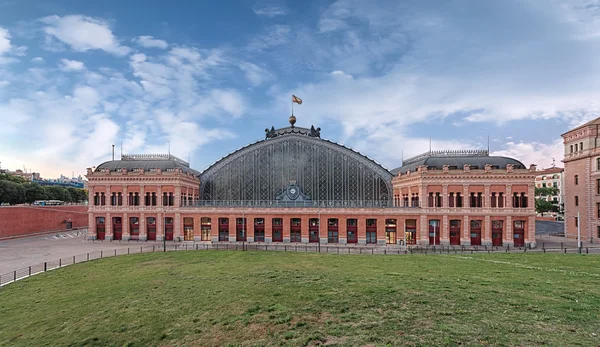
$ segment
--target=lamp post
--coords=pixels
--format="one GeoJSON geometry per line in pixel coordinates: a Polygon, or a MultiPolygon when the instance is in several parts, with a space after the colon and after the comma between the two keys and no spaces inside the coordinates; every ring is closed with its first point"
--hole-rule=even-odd
{"type": "Polygon", "coordinates": [[[245,218],[244,211],[242,208],[242,234],[243,250],[245,250],[245,241],[246,237],[245,228],[245,218]]]}
{"type": "Polygon", "coordinates": [[[318,251],[320,254],[320,236],[321,220],[320,209],[318,209],[318,234],[317,232],[318,240],[318,251]]]}
{"type": "Polygon", "coordinates": [[[580,229],[580,212],[578,212],[577,215],[577,239],[578,253],[581,254],[582,250],[581,240],[580,229]]]}
{"type": "Polygon", "coordinates": [[[161,224],[162,224],[163,228],[163,252],[166,252],[166,234],[165,219],[166,210],[163,210],[163,214],[162,218],[163,220],[161,224]]]}

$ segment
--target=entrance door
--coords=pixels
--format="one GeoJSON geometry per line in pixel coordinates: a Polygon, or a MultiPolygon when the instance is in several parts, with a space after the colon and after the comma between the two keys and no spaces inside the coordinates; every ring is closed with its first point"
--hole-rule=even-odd
{"type": "Polygon", "coordinates": [[[481,231],[482,221],[480,220],[471,220],[470,226],[471,225],[470,231],[471,245],[481,245],[481,231]]]}
{"type": "Polygon", "coordinates": [[[148,217],[147,220],[147,240],[154,241],[156,240],[156,218],[152,217],[148,217]]]}
{"type": "Polygon", "coordinates": [[[450,233],[449,237],[450,245],[460,245],[461,220],[450,220],[449,233],[450,233]]]}
{"type": "Polygon", "coordinates": [[[139,225],[139,218],[137,217],[130,217],[130,239],[133,240],[139,240],[139,232],[140,234],[139,225]]]}
{"type": "Polygon", "coordinates": [[[396,244],[397,242],[397,220],[395,219],[386,219],[385,221],[386,243],[387,244],[396,244]]]}
{"type": "Polygon", "coordinates": [[[502,246],[503,244],[503,221],[495,220],[493,221],[492,222],[492,245],[495,246],[502,246]]]}
{"type": "Polygon", "coordinates": [[[120,217],[113,217],[113,239],[116,240],[122,240],[122,218],[120,217]]]}
{"type": "Polygon", "coordinates": [[[328,219],[328,243],[338,243],[339,241],[338,226],[338,219],[328,219]]]}
{"type": "Polygon", "coordinates": [[[429,223],[429,244],[432,245],[440,245],[440,236],[441,230],[440,225],[441,225],[439,220],[430,220],[429,223]]]}
{"type": "Polygon", "coordinates": [[[98,240],[105,240],[105,218],[103,217],[97,217],[96,220],[96,229],[97,233],[96,238],[98,240]]]}
{"type": "Polygon", "coordinates": [[[514,238],[514,246],[517,247],[524,247],[525,245],[524,237],[525,233],[525,222],[523,221],[514,221],[514,226],[513,230],[514,238]]]}
{"type": "Polygon", "coordinates": [[[356,243],[358,242],[357,235],[357,219],[347,219],[347,243],[356,243]]]}
{"type": "Polygon", "coordinates": [[[170,241],[172,241],[174,237],[173,228],[173,218],[171,217],[165,217],[165,222],[164,226],[165,230],[164,229],[165,235],[165,240],[170,241]]]}
{"type": "Polygon", "coordinates": [[[299,218],[291,218],[290,223],[290,242],[301,242],[301,219],[299,218]]]}
{"type": "Polygon", "coordinates": [[[193,217],[184,217],[183,220],[184,241],[194,241],[194,222],[193,217]]]}
{"type": "Polygon", "coordinates": [[[315,218],[311,218],[309,221],[309,242],[314,243],[320,242],[319,241],[319,219],[315,218]]]}

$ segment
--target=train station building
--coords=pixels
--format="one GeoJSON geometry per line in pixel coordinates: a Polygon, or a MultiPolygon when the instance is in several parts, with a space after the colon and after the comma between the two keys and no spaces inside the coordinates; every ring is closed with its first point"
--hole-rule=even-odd
{"type": "Polygon", "coordinates": [[[120,159],[106,162],[87,170],[89,185],[89,238],[103,240],[176,240],[207,243],[232,242],[349,245],[458,245],[535,246],[535,212],[534,193],[535,165],[527,166],[515,159],[489,155],[488,150],[430,151],[403,161],[399,167],[390,171],[368,157],[348,147],[322,138],[320,128],[296,127],[293,116],[288,127],[265,129],[265,138],[242,148],[224,157],[201,172],[192,169],[187,162],[172,155],[122,155],[120,159]]]}

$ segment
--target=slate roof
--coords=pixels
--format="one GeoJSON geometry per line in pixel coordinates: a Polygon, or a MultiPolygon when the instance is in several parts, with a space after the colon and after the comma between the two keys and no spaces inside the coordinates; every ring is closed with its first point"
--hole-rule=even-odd
{"type": "Polygon", "coordinates": [[[432,152],[427,152],[421,155],[405,160],[403,166],[390,170],[395,176],[400,172],[403,174],[409,170],[412,172],[416,171],[417,167],[421,165],[425,165],[429,167],[435,167],[439,170],[442,170],[443,165],[455,166],[458,169],[462,170],[465,165],[475,166],[479,169],[484,169],[486,164],[499,167],[501,169],[505,169],[508,164],[513,164],[515,169],[526,169],[525,165],[516,159],[500,156],[489,156],[488,151],[436,151],[432,152]]]}
{"type": "Polygon", "coordinates": [[[171,170],[179,167],[184,172],[199,176],[201,174],[197,170],[191,169],[186,161],[180,159],[172,155],[164,154],[149,154],[147,155],[123,155],[121,160],[108,161],[101,164],[97,167],[95,171],[99,171],[102,169],[108,169],[111,171],[118,171],[124,168],[128,171],[132,171],[139,168],[148,171],[159,168],[163,171],[171,170]]]}

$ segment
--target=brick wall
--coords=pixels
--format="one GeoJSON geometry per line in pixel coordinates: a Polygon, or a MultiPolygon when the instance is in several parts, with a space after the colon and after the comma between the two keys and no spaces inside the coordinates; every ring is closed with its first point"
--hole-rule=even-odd
{"type": "Polygon", "coordinates": [[[88,223],[88,218],[87,213],[88,207],[84,205],[75,205],[73,206],[20,206],[0,207],[0,239],[10,237],[21,236],[50,231],[62,230],[66,228],[66,220],[71,220],[73,228],[83,227],[87,227],[88,223]]]}

